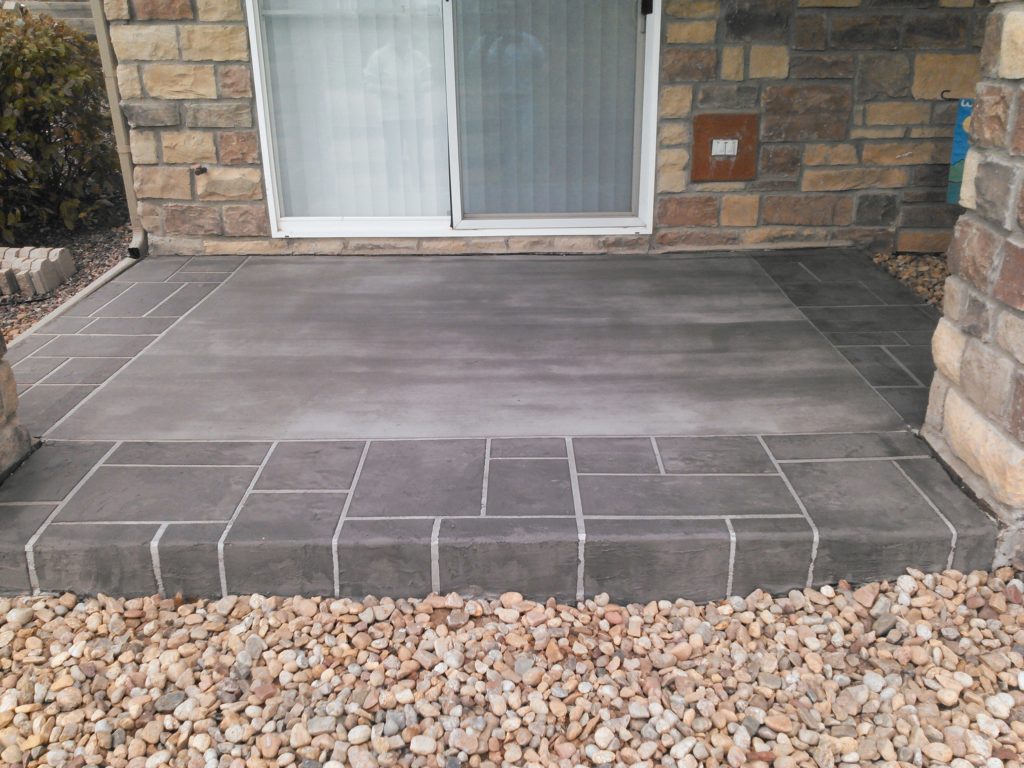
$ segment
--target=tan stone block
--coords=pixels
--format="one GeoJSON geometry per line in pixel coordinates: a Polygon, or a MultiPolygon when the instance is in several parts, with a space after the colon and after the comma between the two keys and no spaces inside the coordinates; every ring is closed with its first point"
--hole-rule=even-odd
{"type": "Polygon", "coordinates": [[[196,177],[197,198],[201,200],[253,200],[262,199],[263,190],[261,169],[245,167],[210,167],[207,172],[196,177]]]}
{"type": "Polygon", "coordinates": [[[965,281],[958,277],[952,275],[945,280],[942,309],[944,316],[965,334],[981,338],[986,337],[990,328],[994,326],[989,305],[971,290],[965,281]]]}
{"type": "Polygon", "coordinates": [[[523,236],[508,238],[508,249],[510,253],[556,253],[599,253],[604,251],[599,237],[593,236],[523,236]]]}
{"type": "Polygon", "coordinates": [[[722,79],[730,81],[740,81],[744,79],[745,75],[745,50],[744,46],[738,45],[724,46],[721,51],[721,57],[720,66],[722,79]]]}
{"type": "Polygon", "coordinates": [[[1006,12],[1003,17],[1001,45],[999,53],[998,70],[999,77],[1009,79],[1019,79],[1024,78],[1024,10],[1013,9],[1006,12]]]}
{"type": "Polygon", "coordinates": [[[948,138],[950,132],[948,126],[930,126],[920,127],[910,127],[909,137],[914,139],[923,138],[948,138]]]}
{"type": "Polygon", "coordinates": [[[133,64],[118,64],[116,70],[116,76],[118,84],[118,92],[121,99],[135,99],[143,97],[142,85],[137,65],[133,64]]]}
{"type": "Polygon", "coordinates": [[[870,143],[864,145],[862,156],[864,163],[868,165],[911,165],[938,164],[948,161],[950,150],[950,142],[920,141],[906,141],[902,142],[870,143]]]}
{"type": "Polygon", "coordinates": [[[241,0],[196,0],[196,7],[199,20],[204,21],[240,21],[244,19],[241,0]]]}
{"type": "Polygon", "coordinates": [[[204,242],[201,237],[169,236],[151,235],[148,241],[150,256],[187,256],[204,255],[204,242]]]}
{"type": "Polygon", "coordinates": [[[868,104],[865,111],[865,118],[868,125],[920,124],[924,124],[929,122],[931,118],[931,104],[919,102],[877,102],[868,104]]]}
{"type": "Polygon", "coordinates": [[[10,364],[5,361],[0,360],[0,423],[2,423],[16,414],[18,402],[17,385],[16,387],[15,377],[10,364]]]}
{"type": "Polygon", "coordinates": [[[1000,347],[1013,357],[1020,363],[1024,364],[1024,316],[1010,311],[1003,311],[998,318],[995,337],[1000,347]]]}
{"type": "MultiPolygon", "coordinates": [[[[305,252],[312,252],[313,248],[304,241],[291,241],[284,239],[261,238],[257,239],[243,238],[219,238],[201,240],[200,252],[204,255],[240,255],[288,253],[292,251],[305,252]]],[[[171,253],[179,252],[171,248],[171,253]]]]}
{"type": "Polygon", "coordinates": [[[191,171],[187,168],[181,168],[157,166],[140,166],[135,169],[134,178],[134,185],[137,196],[141,198],[160,199],[173,199],[186,200],[191,198],[191,171]]]}
{"type": "Polygon", "coordinates": [[[420,241],[420,250],[426,253],[503,253],[508,251],[507,239],[498,237],[466,237],[464,238],[425,238],[420,241]]]}
{"type": "Polygon", "coordinates": [[[252,96],[252,87],[251,68],[249,64],[225,64],[217,67],[217,78],[219,95],[223,98],[243,98],[252,96]]]}
{"type": "Polygon", "coordinates": [[[955,98],[969,98],[974,96],[976,86],[981,77],[979,55],[972,53],[955,54],[939,53],[918,53],[915,60],[915,72],[912,90],[915,99],[936,100],[941,98],[943,91],[949,91],[948,96],[955,98]]]}
{"type": "Polygon", "coordinates": [[[242,61],[249,59],[248,46],[248,34],[245,26],[238,24],[211,24],[207,25],[194,25],[181,27],[180,38],[182,58],[186,60],[242,61]]]}
{"type": "Polygon", "coordinates": [[[952,239],[952,231],[944,227],[937,229],[903,229],[898,232],[896,248],[900,253],[945,253],[952,239]]]}
{"type": "Polygon", "coordinates": [[[176,29],[174,25],[126,24],[128,25],[111,25],[110,30],[111,43],[119,61],[136,60],[175,60],[179,57],[176,29]]]}
{"type": "Polygon", "coordinates": [[[221,235],[222,229],[220,211],[218,207],[204,204],[172,204],[164,206],[164,221],[165,233],[169,235],[221,235]]]}
{"type": "Polygon", "coordinates": [[[657,192],[679,192],[685,190],[687,185],[687,168],[689,160],[689,153],[686,149],[680,148],[667,149],[663,148],[658,150],[657,159],[657,192]]]}
{"type": "Polygon", "coordinates": [[[213,133],[204,131],[165,131],[161,135],[163,162],[173,164],[186,164],[216,162],[217,157],[213,133]]]}
{"type": "Polygon", "coordinates": [[[132,161],[139,165],[154,164],[159,163],[157,137],[155,131],[148,131],[131,129],[129,139],[132,161]]]}
{"type": "Polygon", "coordinates": [[[219,163],[226,165],[238,165],[257,164],[260,159],[258,137],[254,131],[227,131],[218,133],[219,163]]]}
{"type": "Polygon", "coordinates": [[[945,399],[952,384],[940,372],[936,372],[933,376],[929,393],[929,398],[925,421],[925,428],[935,433],[941,433],[944,416],[945,399]]]}
{"type": "Polygon", "coordinates": [[[688,144],[690,140],[690,132],[688,123],[680,121],[671,121],[661,120],[658,128],[659,142],[659,146],[675,146],[688,144]]]}
{"type": "Polygon", "coordinates": [[[414,238],[346,238],[344,242],[344,251],[362,254],[387,253],[400,253],[417,252],[420,242],[414,238]]]}
{"type": "Polygon", "coordinates": [[[811,166],[824,165],[854,165],[859,162],[857,147],[851,144],[807,144],[804,150],[804,163],[811,166]]]}
{"type": "Polygon", "coordinates": [[[1013,382],[1014,364],[997,347],[989,345],[977,339],[969,339],[961,365],[961,389],[967,397],[991,417],[1001,420],[1006,414],[1012,390],[1013,382]]]}
{"type": "Polygon", "coordinates": [[[939,7],[950,8],[967,8],[974,7],[975,3],[975,0],[940,0],[939,7]]]}
{"type": "Polygon", "coordinates": [[[140,201],[137,206],[137,210],[144,230],[148,233],[154,234],[158,234],[162,233],[161,213],[162,206],[158,204],[144,201],[140,201]]]}
{"type": "Polygon", "coordinates": [[[885,139],[900,138],[904,136],[906,131],[905,127],[855,127],[850,130],[849,139],[885,139]]]}
{"type": "Polygon", "coordinates": [[[258,205],[224,205],[223,210],[224,234],[231,236],[265,236],[270,234],[270,225],[266,205],[260,204],[258,205]]]}
{"type": "Polygon", "coordinates": [[[690,114],[692,108],[693,94],[693,87],[689,85],[671,85],[662,87],[660,97],[660,116],[664,118],[684,117],[690,114]]]}
{"type": "Polygon", "coordinates": [[[667,0],[665,10],[667,15],[678,18],[698,18],[717,17],[719,13],[719,0],[667,0]]]}
{"type": "Polygon", "coordinates": [[[722,226],[751,227],[757,226],[760,206],[760,198],[756,195],[736,195],[728,194],[723,197],[720,212],[720,222],[722,226]]]}
{"type": "Polygon", "coordinates": [[[336,255],[349,252],[348,240],[341,238],[302,238],[291,240],[290,253],[308,255],[336,255]]]}
{"type": "Polygon", "coordinates": [[[103,0],[104,17],[109,21],[120,20],[128,20],[130,17],[130,13],[128,0],[103,0]]]}
{"type": "Polygon", "coordinates": [[[701,21],[679,22],[669,22],[666,31],[667,42],[671,44],[699,44],[714,43],[717,27],[717,22],[713,20],[703,20],[701,21]]]}
{"type": "Polygon", "coordinates": [[[944,410],[944,434],[950,446],[958,457],[965,462],[970,469],[986,480],[996,500],[1004,504],[1018,508],[1024,506],[1024,449],[989,421],[955,389],[951,388],[947,395],[944,410]]]}
{"type": "Polygon", "coordinates": [[[20,464],[29,453],[31,449],[32,441],[28,431],[13,415],[4,426],[0,427],[0,474],[6,473],[20,464]]]}
{"type": "Polygon", "coordinates": [[[143,69],[143,81],[147,94],[152,97],[170,99],[215,98],[217,94],[214,69],[212,65],[192,64],[179,64],[148,64],[143,69]]]}
{"type": "Polygon", "coordinates": [[[961,364],[968,339],[969,338],[945,318],[941,318],[932,339],[932,352],[936,367],[946,378],[959,385],[961,373],[961,364]]]}
{"type": "Polygon", "coordinates": [[[248,102],[223,102],[187,104],[185,108],[185,125],[189,127],[234,128],[250,128],[253,122],[251,106],[248,102]]]}
{"type": "Polygon", "coordinates": [[[976,186],[977,173],[982,156],[976,149],[971,148],[966,156],[961,187],[960,205],[968,209],[975,210],[977,205],[976,186]]]}
{"type": "Polygon", "coordinates": [[[789,72],[789,52],[787,46],[761,45],[753,45],[750,49],[748,75],[752,79],[782,79],[787,77],[789,72]]]}
{"type": "Polygon", "coordinates": [[[906,186],[910,177],[905,168],[870,168],[852,167],[850,168],[809,168],[804,171],[802,186],[803,191],[836,191],[879,188],[897,188],[906,186]]]}
{"type": "Polygon", "coordinates": [[[138,20],[184,20],[193,18],[191,0],[130,0],[134,11],[134,18],[138,20]]]}

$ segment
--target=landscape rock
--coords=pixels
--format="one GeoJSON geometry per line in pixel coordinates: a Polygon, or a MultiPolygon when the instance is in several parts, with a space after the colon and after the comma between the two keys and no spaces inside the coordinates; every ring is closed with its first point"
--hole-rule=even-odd
{"type": "Polygon", "coordinates": [[[192,603],[173,599],[54,596],[0,598],[0,760],[4,765],[139,768],[332,768],[581,766],[802,768],[874,765],[1020,768],[1024,743],[1024,608],[1015,597],[1019,576],[1007,567],[993,573],[908,573],[896,580],[853,588],[845,583],[774,597],[760,591],[707,606],[671,599],[619,606],[604,594],[576,605],[532,601],[508,592],[498,600],[432,595],[425,599],[337,600],[248,596],[192,603]],[[873,629],[887,615],[888,632],[873,629]]]}

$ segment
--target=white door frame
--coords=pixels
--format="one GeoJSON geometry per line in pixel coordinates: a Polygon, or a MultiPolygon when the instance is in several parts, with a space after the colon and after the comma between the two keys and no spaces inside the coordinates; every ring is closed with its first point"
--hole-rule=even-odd
{"type": "Polygon", "coordinates": [[[461,209],[461,189],[457,157],[458,147],[455,95],[454,29],[451,0],[442,0],[443,15],[449,147],[453,217],[285,217],[277,180],[280,175],[274,147],[269,79],[265,71],[265,38],[258,0],[245,0],[251,51],[257,127],[259,131],[266,196],[272,236],[276,238],[343,237],[391,238],[412,237],[451,237],[651,234],[653,225],[658,119],[658,97],[662,0],[653,0],[653,12],[641,21],[643,43],[637,50],[643,56],[640,107],[637,212],[636,217],[610,217],[479,219],[464,219],[461,209]]]}

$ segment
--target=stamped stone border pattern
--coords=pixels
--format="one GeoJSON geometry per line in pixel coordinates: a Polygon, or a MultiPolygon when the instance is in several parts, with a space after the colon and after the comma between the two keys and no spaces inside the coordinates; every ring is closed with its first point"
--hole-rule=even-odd
{"type": "Polygon", "coordinates": [[[935,370],[931,348],[931,340],[940,317],[938,310],[925,303],[908,288],[884,273],[863,254],[837,249],[826,253],[804,252],[761,255],[755,259],[800,312],[850,363],[867,383],[914,429],[921,429],[929,401],[929,389],[935,370]]]}
{"type": "Polygon", "coordinates": [[[19,413],[21,420],[35,436],[41,436],[73,411],[108,380],[202,302],[221,283],[243,263],[243,257],[219,257],[194,260],[184,257],[165,257],[139,264],[50,321],[9,349],[5,359],[12,365],[19,392],[19,413]]]}
{"type": "Polygon", "coordinates": [[[763,588],[779,591],[846,578],[859,582],[897,574],[909,564],[932,572],[952,567],[963,571],[991,565],[996,527],[954,484],[917,438],[906,432],[776,436],[488,439],[238,442],[51,442],[0,489],[0,503],[8,523],[0,544],[0,591],[71,589],[88,593],[217,595],[235,593],[424,595],[431,592],[497,593],[511,583],[527,594],[572,599],[607,591],[629,600],[677,594],[701,601],[763,588]]]}

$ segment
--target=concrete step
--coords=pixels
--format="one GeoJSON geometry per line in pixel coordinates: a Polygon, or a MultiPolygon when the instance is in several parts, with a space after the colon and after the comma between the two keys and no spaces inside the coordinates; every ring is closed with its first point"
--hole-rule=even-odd
{"type": "Polygon", "coordinates": [[[923,443],[908,432],[754,437],[518,439],[409,441],[155,442],[57,442],[44,444],[0,489],[0,593],[30,590],[207,596],[229,593],[421,596],[433,591],[491,595],[514,589],[538,600],[552,595],[565,602],[607,591],[617,601],[672,599],[712,600],[761,588],[775,593],[845,580],[856,583],[895,578],[911,566],[926,571],[987,569],[992,565],[997,527],[951,480],[923,443]]]}

